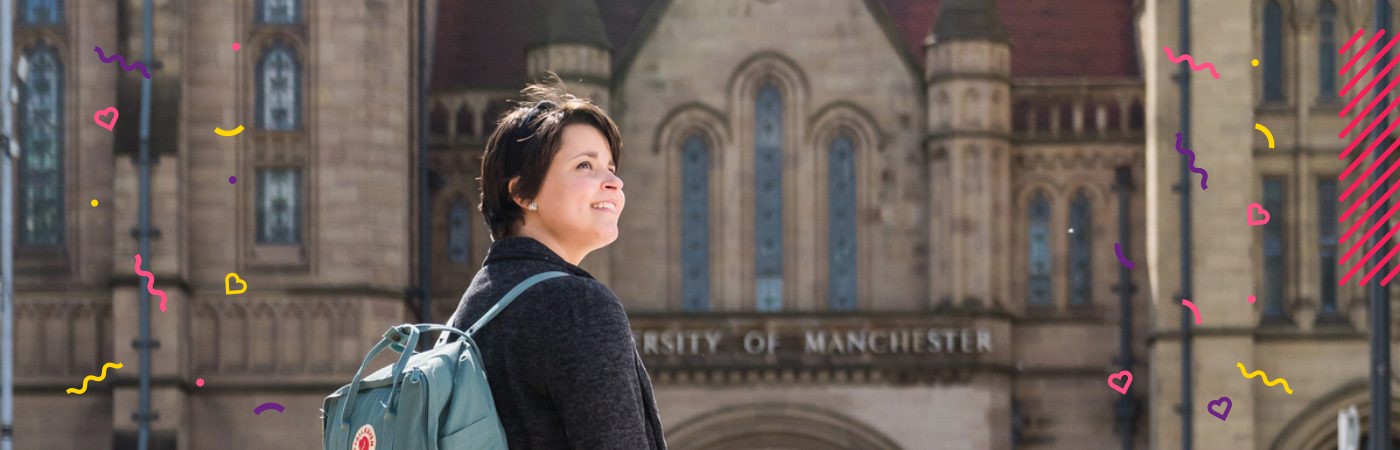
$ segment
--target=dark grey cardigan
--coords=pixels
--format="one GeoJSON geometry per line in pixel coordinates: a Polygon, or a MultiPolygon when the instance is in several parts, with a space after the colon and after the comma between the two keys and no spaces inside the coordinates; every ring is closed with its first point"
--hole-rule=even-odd
{"type": "Polygon", "coordinates": [[[648,375],[638,354],[624,308],[613,292],[584,270],[564,260],[547,247],[532,238],[514,237],[493,242],[481,270],[477,273],[448,324],[465,331],[510,289],[530,276],[547,271],[562,271],[574,276],[546,280],[528,289],[474,336],[483,359],[497,411],[512,449],[606,448],[613,449],[666,449],[648,375]]]}

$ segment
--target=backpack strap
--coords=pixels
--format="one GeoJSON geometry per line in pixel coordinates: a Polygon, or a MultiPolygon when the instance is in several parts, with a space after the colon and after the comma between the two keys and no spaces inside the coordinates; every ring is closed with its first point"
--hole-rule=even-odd
{"type": "Polygon", "coordinates": [[[491,308],[476,322],[471,327],[466,330],[466,335],[469,337],[489,323],[493,318],[503,310],[522,293],[533,285],[546,280],[557,277],[568,276],[567,273],[556,271],[550,271],[534,275],[521,282],[514,287],[496,304],[491,308]]]}

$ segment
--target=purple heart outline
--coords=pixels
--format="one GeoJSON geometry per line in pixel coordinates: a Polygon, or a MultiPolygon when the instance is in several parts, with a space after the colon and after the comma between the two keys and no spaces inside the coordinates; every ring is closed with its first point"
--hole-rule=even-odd
{"type": "Polygon", "coordinates": [[[1227,396],[1223,396],[1216,400],[1209,402],[1207,410],[1212,415],[1223,421],[1227,418],[1232,407],[1232,402],[1227,396]],[[1218,413],[1213,409],[1217,406],[1223,403],[1224,405],[1224,412],[1218,413]]]}

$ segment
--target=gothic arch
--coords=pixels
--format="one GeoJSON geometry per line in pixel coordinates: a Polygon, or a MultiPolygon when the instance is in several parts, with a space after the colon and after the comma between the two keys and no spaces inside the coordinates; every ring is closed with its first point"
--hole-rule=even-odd
{"type": "MultiPolygon", "coordinates": [[[[723,208],[723,184],[721,169],[732,159],[726,149],[731,147],[731,135],[726,116],[715,108],[697,102],[681,105],[666,116],[660,123],[652,151],[658,154],[665,176],[664,184],[666,245],[668,309],[679,312],[684,308],[682,286],[682,216],[683,200],[681,147],[690,136],[697,134],[708,144],[709,159],[708,226],[708,246],[711,299],[720,298],[714,295],[718,291],[713,282],[726,260],[721,242],[726,235],[717,231],[723,220],[737,220],[726,215],[731,213],[723,208]]],[[[712,311],[719,310],[722,305],[712,301],[708,304],[712,311]]]]}
{"type": "Polygon", "coordinates": [[[735,302],[757,311],[759,307],[757,264],[755,252],[759,245],[754,224],[758,202],[755,173],[756,142],[755,107],[760,89],[770,83],[777,91],[781,99],[782,128],[781,141],[781,182],[779,186],[783,200],[779,214],[781,221],[782,274],[777,310],[789,310],[799,305],[797,300],[810,301],[812,283],[805,283],[796,276],[804,272],[798,265],[806,264],[791,251],[812,238],[811,228],[795,219],[802,206],[792,200],[792,194],[804,188],[801,170],[810,170],[801,151],[810,86],[800,67],[791,59],[776,52],[767,51],[757,53],[738,65],[727,85],[729,92],[728,114],[735,143],[735,157],[719,161],[721,176],[726,177],[721,183],[736,183],[742,194],[724,198],[726,203],[745,224],[737,227],[737,242],[725,246],[733,255],[729,260],[736,264],[731,272],[737,273],[735,302]]]}
{"type": "MultiPolygon", "coordinates": [[[[1363,430],[1369,429],[1370,403],[1369,380],[1363,377],[1356,378],[1325,394],[1312,402],[1288,422],[1268,446],[1269,450],[1313,450],[1334,449],[1337,441],[1338,425],[1337,412],[1350,405],[1356,405],[1363,430]]],[[[1400,422],[1393,418],[1400,417],[1400,397],[1393,394],[1390,403],[1392,417],[1391,430],[1392,436],[1400,436],[1400,422]]],[[[1392,390],[1399,386],[1396,378],[1392,377],[1392,390]]]]}
{"type": "Polygon", "coordinates": [[[851,418],[815,406],[781,403],[769,403],[724,408],[702,415],[679,426],[667,437],[671,447],[680,450],[796,448],[794,449],[831,450],[856,448],[874,450],[900,450],[899,446],[878,431],[851,418]]]}
{"type": "MultiPolygon", "coordinates": [[[[836,101],[821,108],[808,121],[812,130],[804,145],[814,161],[814,176],[807,178],[815,181],[813,216],[796,218],[815,224],[815,265],[819,283],[825,283],[830,273],[830,231],[829,166],[828,162],[832,140],[842,133],[848,133],[854,145],[855,182],[856,260],[856,310],[869,303],[865,300],[872,288],[868,269],[873,267],[874,243],[870,232],[859,219],[880,202],[876,196],[880,170],[880,155],[884,144],[878,123],[868,111],[849,101],[836,101]]],[[[813,300],[818,310],[826,310],[831,305],[827,289],[818,289],[813,300]]]]}

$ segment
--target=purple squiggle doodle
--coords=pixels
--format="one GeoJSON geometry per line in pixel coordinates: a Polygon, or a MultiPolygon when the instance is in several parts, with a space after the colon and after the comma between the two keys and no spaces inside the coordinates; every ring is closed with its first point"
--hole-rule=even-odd
{"type": "Polygon", "coordinates": [[[1188,164],[1191,172],[1202,174],[1201,183],[1201,188],[1205,191],[1207,188],[1208,172],[1200,168],[1195,165],[1195,153],[1191,150],[1182,146],[1182,137],[1180,132],[1176,132],[1176,148],[1177,152],[1188,156],[1188,164]]]}

